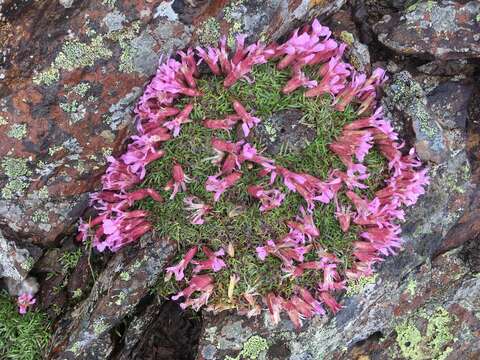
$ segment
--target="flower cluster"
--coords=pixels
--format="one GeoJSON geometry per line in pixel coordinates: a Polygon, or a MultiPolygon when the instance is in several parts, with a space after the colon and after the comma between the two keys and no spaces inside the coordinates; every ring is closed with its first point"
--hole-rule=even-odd
{"type": "MultiPolygon", "coordinates": [[[[404,217],[403,207],[413,205],[424,191],[428,178],[413,150],[405,154],[396,134],[380,108],[375,110],[376,89],[387,80],[384,69],[376,69],[370,77],[358,72],[349,64],[343,61],[345,46],[332,39],[330,30],[315,20],[312,25],[296,30],[288,41],[281,45],[256,43],[245,47],[245,35],[237,36],[235,51],[229,50],[223,37],[218,47],[189,49],[178,53],[178,60],[171,58],[161,63],[155,76],[146,89],[136,108],[138,134],[132,137],[125,154],[117,158],[109,157],[109,166],[102,180],[103,190],[92,195],[92,204],[98,211],[98,217],[80,225],[78,238],[83,240],[92,235],[94,245],[100,252],[107,248],[113,251],[135,241],[151,228],[146,210],[130,210],[134,202],[149,196],[158,202],[163,200],[154,189],[133,190],[145,176],[147,164],[164,156],[161,144],[178,136],[194,108],[193,97],[203,96],[196,83],[200,75],[199,66],[202,62],[215,75],[224,76],[224,87],[229,88],[242,79],[251,82],[249,74],[255,65],[276,60],[278,69],[290,69],[292,76],[282,90],[285,95],[303,87],[308,98],[328,94],[332,99],[331,105],[341,112],[350,104],[355,104],[359,119],[346,125],[341,134],[330,146],[330,150],[340,158],[346,169],[332,169],[325,180],[306,173],[298,173],[276,164],[274,160],[264,157],[248,140],[249,133],[262,120],[237,100],[232,100],[233,113],[221,119],[204,119],[202,125],[215,131],[229,131],[239,125],[244,137],[235,143],[214,137],[210,144],[217,155],[209,160],[218,166],[218,172],[209,176],[205,184],[206,190],[213,193],[213,201],[217,202],[227,190],[240,181],[244,164],[259,169],[258,176],[270,178],[268,186],[250,185],[247,194],[260,202],[260,212],[266,212],[280,206],[286,195],[272,186],[279,179],[288,191],[298,193],[305,201],[296,218],[287,221],[288,233],[255,248],[259,262],[271,256],[279,259],[285,277],[299,278],[307,271],[316,271],[322,274],[322,279],[313,290],[297,286],[290,299],[271,292],[267,294],[243,293],[245,304],[237,307],[240,313],[252,316],[260,313],[259,296],[268,308],[274,322],[279,321],[281,312],[285,311],[296,326],[301,326],[303,319],[325,314],[324,305],[335,314],[341,307],[335,299],[335,293],[345,288],[345,276],[352,278],[371,275],[374,264],[395,253],[401,245],[399,221],[404,217]],[[343,231],[347,232],[352,224],[360,227],[359,239],[354,242],[354,265],[343,275],[339,269],[339,258],[314,244],[323,230],[316,227],[313,215],[316,206],[334,202],[336,209],[335,214],[343,231]],[[364,181],[370,177],[364,159],[374,145],[387,160],[391,176],[386,183],[386,187],[376,192],[373,200],[363,197],[355,190],[368,188],[364,181]],[[317,66],[320,80],[312,80],[306,75],[305,66],[317,66]],[[181,108],[176,101],[182,97],[191,100],[181,108]],[[349,199],[349,204],[341,204],[340,192],[349,199]]],[[[206,306],[215,289],[214,274],[229,266],[224,248],[213,250],[207,246],[193,246],[179,263],[166,269],[166,278],[186,282],[188,286],[174,296],[174,300],[183,299],[181,306],[197,309],[206,306]],[[186,272],[189,265],[191,277],[187,279],[186,272]]],[[[204,203],[201,199],[189,195],[183,200],[192,225],[203,225],[215,205],[204,203]]],[[[179,163],[172,163],[172,177],[164,189],[171,191],[171,199],[180,191],[188,192],[187,183],[192,181],[179,163]]],[[[230,280],[229,294],[239,279],[233,276],[230,280]]]]}
{"type": "Polygon", "coordinates": [[[19,313],[23,315],[27,313],[28,309],[33,306],[36,302],[36,300],[32,294],[27,293],[23,293],[17,297],[17,304],[19,309],[19,313]]]}

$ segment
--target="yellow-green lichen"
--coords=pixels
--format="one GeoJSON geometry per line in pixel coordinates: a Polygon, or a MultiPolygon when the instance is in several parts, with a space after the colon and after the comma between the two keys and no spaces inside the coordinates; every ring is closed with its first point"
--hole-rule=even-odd
{"type": "Polygon", "coordinates": [[[31,270],[35,262],[33,257],[29,256],[28,256],[25,261],[23,261],[20,265],[23,270],[27,271],[27,272],[31,270]]]}
{"type": "Polygon", "coordinates": [[[8,123],[6,119],[4,118],[6,117],[0,116],[0,126],[5,125],[9,124],[8,123]]]}
{"type": "Polygon", "coordinates": [[[95,335],[98,336],[102,334],[104,332],[109,328],[109,325],[102,320],[101,319],[99,320],[95,320],[93,326],[93,330],[95,335]]]}
{"type": "Polygon", "coordinates": [[[416,287],[417,285],[415,280],[414,279],[410,279],[407,284],[407,288],[406,289],[410,296],[414,296],[416,292],[416,287]]]}
{"type": "Polygon", "coordinates": [[[121,275],[119,276],[122,281],[128,281],[130,278],[130,274],[127,272],[123,272],[119,274],[121,275]]]}
{"type": "Polygon", "coordinates": [[[41,210],[37,210],[32,214],[32,218],[31,218],[34,223],[48,223],[49,221],[49,216],[47,212],[41,210]]]}
{"type": "Polygon", "coordinates": [[[242,351],[234,358],[226,355],[225,360],[238,360],[243,359],[248,360],[246,359],[254,360],[258,359],[261,353],[267,351],[269,347],[267,340],[257,335],[251,337],[244,343],[242,351]]]}
{"type": "Polygon", "coordinates": [[[59,145],[55,145],[51,146],[48,150],[48,154],[51,156],[52,156],[63,149],[63,146],[59,145]]]}
{"type": "Polygon", "coordinates": [[[93,66],[97,60],[108,59],[112,56],[112,51],[105,46],[103,37],[99,35],[92,39],[89,45],[78,40],[67,41],[63,46],[61,51],[57,56],[54,62],[55,66],[59,69],[70,71],[88,66],[93,66]]]}
{"type": "Polygon", "coordinates": [[[340,34],[340,39],[347,44],[347,45],[352,46],[355,40],[353,34],[347,31],[342,31],[340,34]]]}
{"type": "Polygon", "coordinates": [[[48,69],[41,72],[33,77],[33,83],[37,85],[44,85],[49,86],[57,82],[60,78],[60,73],[58,69],[54,66],[53,65],[48,68],[48,69]]]}
{"type": "Polygon", "coordinates": [[[72,296],[72,299],[77,299],[81,298],[82,294],[83,293],[81,288],[77,288],[79,289],[75,289],[72,296]]]}
{"type": "Polygon", "coordinates": [[[28,161],[27,159],[11,157],[5,157],[0,164],[4,175],[8,176],[8,181],[2,190],[2,197],[5,199],[11,199],[15,196],[21,196],[28,187],[27,177],[31,175],[31,171],[28,167],[28,161]]]}
{"type": "Polygon", "coordinates": [[[349,296],[353,296],[361,293],[366,286],[371,284],[375,284],[377,278],[377,274],[374,274],[374,275],[366,277],[367,276],[363,276],[357,279],[351,280],[350,279],[347,283],[346,295],[349,296]]]}
{"type": "Polygon", "coordinates": [[[239,34],[243,32],[243,14],[238,11],[244,1],[242,0],[235,0],[225,7],[223,11],[224,17],[223,15],[224,20],[228,23],[230,27],[229,29],[229,33],[227,37],[227,44],[231,47],[233,47],[235,42],[235,35],[239,34]]]}
{"type": "Polygon", "coordinates": [[[7,136],[20,140],[26,137],[27,133],[27,125],[25,124],[13,124],[10,128],[8,132],[7,131],[7,136]]]}
{"type": "Polygon", "coordinates": [[[86,94],[90,89],[90,84],[85,82],[82,82],[72,87],[71,92],[72,92],[82,97],[84,97],[86,94]]]}
{"type": "Polygon", "coordinates": [[[132,45],[132,40],[138,35],[140,28],[141,23],[138,21],[134,21],[130,26],[120,30],[111,33],[108,37],[112,40],[117,41],[122,51],[120,57],[119,70],[125,73],[131,73],[135,71],[134,60],[138,54],[138,50],[132,45]]]}
{"type": "Polygon", "coordinates": [[[96,36],[89,44],[84,43],[77,39],[66,41],[63,45],[61,52],[56,57],[52,65],[47,69],[34,77],[33,82],[38,85],[51,85],[59,80],[60,76],[60,70],[72,71],[76,69],[94,65],[97,60],[108,59],[113,55],[112,51],[105,46],[103,36],[96,36]]]}
{"type": "Polygon", "coordinates": [[[102,4],[110,7],[114,7],[116,2],[116,0],[102,0],[102,4]]]}
{"type": "Polygon", "coordinates": [[[49,191],[47,187],[45,186],[42,187],[42,188],[38,190],[37,195],[39,199],[48,199],[49,195],[49,191]]]}
{"type": "Polygon", "coordinates": [[[397,343],[404,358],[411,360],[443,360],[451,353],[452,349],[448,344],[454,341],[454,337],[450,330],[454,318],[442,307],[438,307],[433,314],[429,315],[425,314],[419,315],[428,321],[427,326],[426,333],[423,337],[420,331],[416,326],[413,320],[408,320],[396,327],[397,339],[397,343]]]}
{"type": "Polygon", "coordinates": [[[204,21],[198,28],[197,33],[199,41],[202,45],[216,45],[220,37],[220,24],[217,19],[211,17],[204,21]]]}
{"type": "Polygon", "coordinates": [[[60,103],[59,105],[62,110],[67,113],[73,113],[77,111],[79,106],[77,100],[73,100],[72,102],[68,103],[60,103]]]}

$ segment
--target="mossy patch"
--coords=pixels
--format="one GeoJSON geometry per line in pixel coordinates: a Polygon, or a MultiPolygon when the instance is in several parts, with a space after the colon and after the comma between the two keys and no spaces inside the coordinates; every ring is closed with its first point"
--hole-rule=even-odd
{"type": "Polygon", "coordinates": [[[0,292],[0,358],[7,360],[35,360],[40,359],[43,351],[48,343],[50,336],[50,327],[45,315],[37,311],[30,311],[23,316],[18,313],[17,305],[13,301],[5,292],[0,292]]]}
{"type": "Polygon", "coordinates": [[[349,296],[353,296],[361,293],[367,285],[370,285],[375,284],[378,274],[375,274],[371,276],[363,276],[357,279],[347,281],[347,286],[346,295],[349,296]]]}
{"type": "MultiPolygon", "coordinates": [[[[139,202],[139,208],[150,210],[151,220],[158,235],[168,237],[177,242],[179,251],[175,262],[180,260],[188,249],[195,245],[207,245],[214,249],[232,247],[234,255],[224,257],[228,267],[212,275],[215,280],[215,291],[209,303],[224,307],[233,307],[241,301],[242,294],[253,291],[263,295],[271,291],[289,297],[297,284],[313,289],[323,276],[320,271],[307,271],[299,278],[285,277],[281,270],[281,260],[270,256],[261,262],[257,257],[255,248],[289,233],[286,220],[294,219],[301,206],[305,206],[303,198],[296,193],[289,193],[281,206],[266,213],[260,213],[258,202],[250,197],[247,192],[248,185],[257,184],[268,186],[268,179],[258,177],[256,166],[242,168],[243,176],[235,187],[224,193],[217,203],[212,203],[212,193],[206,192],[205,185],[208,176],[218,173],[218,167],[208,159],[215,155],[210,143],[213,136],[234,141],[239,140],[235,132],[215,131],[202,126],[201,121],[208,118],[218,119],[233,113],[232,100],[237,99],[250,111],[254,111],[257,118],[266,119],[279,112],[290,109],[297,109],[303,113],[301,122],[315,130],[316,136],[303,150],[294,152],[285,151],[273,157],[276,163],[293,171],[309,173],[325,180],[332,168],[344,169],[343,163],[329,150],[328,145],[340,134],[344,125],[356,118],[355,110],[350,106],[343,112],[334,111],[329,97],[317,98],[307,98],[301,90],[285,96],[281,90],[290,77],[290,71],[279,71],[273,62],[255,67],[251,74],[254,83],[240,81],[228,90],[223,87],[222,78],[208,75],[198,80],[198,86],[203,96],[194,99],[194,108],[190,116],[192,122],[183,126],[179,136],[163,145],[165,156],[151,164],[147,175],[141,187],[157,189],[167,200],[171,194],[163,189],[171,177],[172,162],[178,161],[192,181],[188,184],[188,195],[193,195],[214,206],[213,212],[207,216],[205,224],[199,226],[190,224],[183,202],[187,194],[179,193],[174,199],[159,203],[150,199],[139,202]],[[229,292],[230,279],[238,276],[240,280],[229,292]]],[[[340,260],[340,272],[352,264],[352,243],[357,237],[358,228],[353,225],[346,234],[342,231],[334,215],[335,206],[331,203],[327,205],[318,205],[313,214],[315,222],[321,233],[320,238],[313,242],[316,249],[322,248],[337,255],[340,260]]],[[[365,160],[372,176],[365,182],[371,187],[364,194],[371,197],[376,190],[383,185],[386,160],[373,148],[365,160]]],[[[158,284],[158,292],[164,296],[177,292],[183,284],[172,280],[158,284]]],[[[266,147],[255,133],[250,141],[260,150],[266,147]]],[[[286,188],[278,178],[273,186],[287,193],[286,188]]],[[[316,260],[317,255],[313,252],[306,255],[305,261],[316,260]]],[[[345,204],[348,200],[342,194],[339,200],[345,204]]],[[[193,99],[182,99],[180,105],[185,104],[193,99]]],[[[311,68],[311,77],[316,76],[311,68]]]]}

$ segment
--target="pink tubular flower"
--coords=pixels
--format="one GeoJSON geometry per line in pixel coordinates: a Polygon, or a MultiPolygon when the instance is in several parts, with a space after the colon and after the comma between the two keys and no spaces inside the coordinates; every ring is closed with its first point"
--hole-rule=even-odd
{"type": "Polygon", "coordinates": [[[122,160],[118,160],[111,156],[106,158],[110,164],[106,170],[106,174],[102,176],[102,182],[104,190],[128,190],[141,181],[140,177],[131,171],[128,166],[122,160]]]}
{"type": "Polygon", "coordinates": [[[200,58],[200,61],[196,64],[201,64],[199,63],[203,60],[207,64],[214,75],[221,75],[221,73],[220,69],[218,65],[218,55],[217,50],[211,47],[208,48],[208,52],[203,49],[204,48],[198,47],[197,48],[196,47],[197,53],[200,58]]]}
{"type": "Polygon", "coordinates": [[[211,192],[215,192],[214,197],[214,202],[218,201],[220,197],[226,189],[233,186],[241,177],[241,173],[237,172],[233,172],[222,179],[217,179],[218,175],[214,176],[209,176],[206,183],[206,190],[211,192]]]}
{"type": "Polygon", "coordinates": [[[184,289],[172,297],[172,300],[177,300],[183,296],[186,300],[180,304],[181,309],[185,309],[190,306],[197,311],[200,307],[205,306],[208,302],[208,300],[212,293],[214,288],[214,281],[212,277],[208,275],[195,275],[189,282],[188,287],[184,289]],[[196,292],[200,292],[201,293],[200,297],[195,299],[191,299],[192,294],[196,292]]]}
{"type": "Polygon", "coordinates": [[[343,232],[347,232],[349,230],[352,216],[352,212],[350,212],[350,206],[344,206],[339,204],[338,199],[339,198],[335,197],[335,201],[336,209],[335,215],[338,220],[340,224],[340,228],[341,228],[343,232]]]}
{"type": "Polygon", "coordinates": [[[185,107],[180,113],[179,115],[172,120],[164,123],[163,126],[172,131],[173,136],[176,137],[179,135],[181,129],[181,125],[187,123],[191,122],[192,121],[188,118],[190,114],[193,109],[193,104],[189,104],[185,106],[185,107]]]}
{"type": "Polygon", "coordinates": [[[169,59],[164,63],[160,65],[155,76],[151,81],[150,85],[153,90],[161,91],[172,94],[174,96],[180,95],[193,96],[201,96],[200,92],[194,88],[190,87],[181,71],[182,65],[181,63],[173,59],[169,59]]]}
{"type": "Polygon", "coordinates": [[[203,126],[210,129],[217,129],[226,130],[228,131],[232,129],[241,118],[237,115],[230,115],[222,119],[207,119],[203,121],[203,126]]]}
{"type": "Polygon", "coordinates": [[[17,299],[17,304],[19,308],[19,313],[23,315],[26,314],[29,308],[36,303],[36,300],[33,295],[32,295],[28,293],[22,293],[17,299]]]}
{"type": "Polygon", "coordinates": [[[293,76],[287,83],[282,90],[283,94],[288,94],[303,86],[303,87],[312,88],[317,86],[317,81],[315,80],[311,80],[303,73],[299,67],[295,67],[293,71],[293,76]]]}
{"type": "Polygon", "coordinates": [[[203,245],[202,249],[204,253],[207,257],[207,260],[197,261],[193,261],[191,262],[197,266],[193,270],[194,274],[206,270],[211,270],[215,272],[219,271],[226,266],[225,262],[220,258],[226,254],[222,247],[219,251],[214,252],[207,247],[203,245]]]}
{"type": "Polygon", "coordinates": [[[93,245],[101,252],[107,248],[114,252],[125,246],[138,240],[140,237],[151,229],[151,224],[144,219],[148,214],[148,212],[140,210],[136,210],[128,212],[120,212],[114,217],[109,217],[104,219],[102,226],[95,235],[93,245]],[[106,236],[102,241],[101,237],[104,235],[106,236]]]}
{"type": "Polygon", "coordinates": [[[309,291],[304,288],[298,286],[297,290],[302,299],[310,306],[315,314],[321,315],[325,315],[325,311],[322,306],[320,302],[313,297],[309,291]]]}
{"type": "Polygon", "coordinates": [[[268,58],[274,55],[274,50],[266,48],[262,43],[258,43],[256,44],[252,44],[248,49],[248,53],[245,58],[232,66],[229,72],[224,81],[224,87],[229,88],[237,81],[248,74],[252,69],[254,65],[266,63],[268,58]]]}
{"type": "Polygon", "coordinates": [[[275,325],[279,323],[280,319],[280,315],[282,308],[282,307],[284,300],[283,298],[272,293],[268,293],[264,299],[264,301],[266,304],[269,310],[271,317],[272,321],[275,325]]]}
{"type": "Polygon", "coordinates": [[[315,237],[319,237],[320,233],[318,229],[315,225],[313,220],[313,216],[311,214],[307,214],[304,208],[301,206],[300,211],[303,217],[297,216],[295,221],[287,221],[288,227],[292,230],[296,230],[307,237],[310,240],[315,237]]]}
{"type": "Polygon", "coordinates": [[[190,223],[196,225],[200,225],[204,223],[204,216],[209,213],[212,209],[212,207],[203,203],[197,197],[193,196],[189,196],[184,199],[184,204],[186,205],[185,209],[194,213],[190,217],[190,223]]]}
{"type": "Polygon", "coordinates": [[[321,291],[319,294],[320,299],[323,301],[334,314],[338,312],[342,307],[333,297],[330,293],[325,291],[321,291]]]}
{"type": "Polygon", "coordinates": [[[175,279],[177,282],[182,280],[184,277],[184,272],[189,263],[191,262],[197,251],[197,247],[196,246],[189,249],[184,258],[176,265],[175,266],[167,267],[166,270],[167,275],[165,277],[165,281],[169,280],[173,274],[175,275],[175,279]]]}
{"type": "Polygon", "coordinates": [[[236,112],[240,117],[243,122],[242,127],[243,132],[246,138],[248,136],[251,129],[261,121],[259,118],[253,116],[247,112],[241,103],[236,100],[234,100],[233,105],[234,109],[236,112]]]}
{"type": "Polygon", "coordinates": [[[366,75],[353,72],[352,79],[349,85],[340,93],[338,95],[336,99],[333,104],[338,111],[344,111],[346,107],[361,91],[364,84],[366,80],[366,75]]]}
{"type": "Polygon", "coordinates": [[[248,187],[248,193],[253,197],[259,199],[262,205],[260,207],[260,211],[263,212],[279,207],[286,196],[277,189],[268,190],[264,190],[261,186],[252,185],[248,187]]]}
{"type": "Polygon", "coordinates": [[[191,181],[191,179],[185,175],[185,174],[180,164],[176,163],[175,163],[172,169],[172,178],[167,184],[165,188],[165,190],[173,190],[172,195],[171,193],[170,199],[173,199],[179,191],[186,191],[186,183],[191,181]]]}

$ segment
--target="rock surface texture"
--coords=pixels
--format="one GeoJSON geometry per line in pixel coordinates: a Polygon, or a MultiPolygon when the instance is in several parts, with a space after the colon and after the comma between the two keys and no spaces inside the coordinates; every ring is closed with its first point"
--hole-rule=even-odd
{"type": "Polygon", "coordinates": [[[339,9],[346,1],[338,0],[329,2],[273,0],[265,1],[238,0],[228,3],[221,1],[137,1],[116,0],[56,1],[0,1],[0,164],[0,229],[9,229],[3,233],[8,238],[21,238],[25,241],[42,246],[57,244],[59,239],[71,229],[88,204],[88,193],[95,190],[106,163],[106,157],[119,152],[133,124],[132,109],[146,82],[155,70],[160,56],[197,43],[214,43],[223,34],[233,35],[242,32],[250,35],[252,42],[260,37],[277,38],[295,26],[315,16],[325,16],[339,9]]]}

